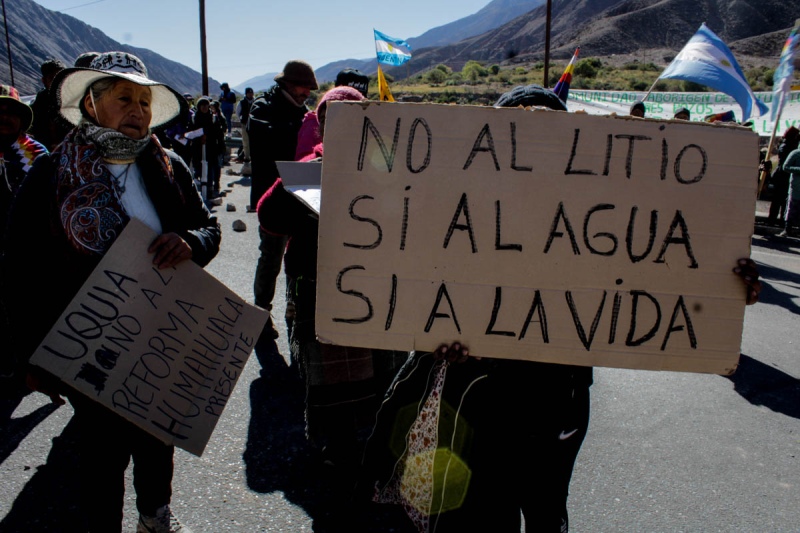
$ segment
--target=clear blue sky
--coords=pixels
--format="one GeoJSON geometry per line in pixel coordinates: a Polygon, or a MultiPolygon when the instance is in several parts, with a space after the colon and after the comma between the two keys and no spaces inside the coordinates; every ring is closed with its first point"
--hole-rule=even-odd
{"type": "MultiPolygon", "coordinates": [[[[400,2],[378,2],[374,0],[305,1],[285,0],[206,0],[206,25],[209,75],[220,82],[227,81],[233,86],[253,77],[280,70],[288,59],[305,59],[316,69],[333,61],[350,58],[364,59],[375,56],[373,28],[393,37],[404,39],[419,36],[427,30],[475,13],[491,0],[404,0],[400,2]]],[[[165,57],[200,71],[199,0],[33,0],[46,8],[72,16],[100,30],[118,42],[149,49],[165,57]]]]}

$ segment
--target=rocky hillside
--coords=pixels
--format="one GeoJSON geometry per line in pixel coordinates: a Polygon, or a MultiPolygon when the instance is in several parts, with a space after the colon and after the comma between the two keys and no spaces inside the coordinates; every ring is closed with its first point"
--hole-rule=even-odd
{"type": "MultiPolygon", "coordinates": [[[[444,25],[433,28],[419,36],[406,39],[416,55],[416,50],[428,47],[445,46],[499,27],[520,15],[528,12],[544,4],[546,0],[493,0],[476,13],[444,25]]],[[[375,57],[361,59],[343,59],[324,65],[315,71],[318,81],[333,81],[339,71],[345,68],[354,68],[372,76],[376,71],[377,63],[375,57]]]]}
{"type": "MultiPolygon", "coordinates": [[[[800,16],[800,3],[781,0],[554,0],[552,5],[551,58],[569,58],[576,47],[580,45],[582,57],[640,53],[651,50],[678,52],[704,21],[734,52],[777,57],[788,32],[800,16]]],[[[492,62],[529,62],[543,59],[545,44],[546,8],[541,6],[496,29],[448,46],[417,50],[408,68],[395,69],[397,77],[417,73],[440,63],[459,69],[470,59],[492,62]]]]}
{"type": "MultiPolygon", "coordinates": [[[[41,86],[39,66],[48,58],[58,58],[70,67],[75,58],[84,52],[117,50],[130,52],[140,57],[145,63],[152,78],[166,83],[181,92],[201,93],[202,87],[202,77],[200,73],[148,50],[122,44],[110,38],[100,31],[68,15],[46,9],[30,0],[14,0],[5,4],[10,36],[15,84],[23,95],[33,95],[41,86]]],[[[0,39],[0,76],[4,83],[10,82],[7,66],[8,53],[5,39],[0,39]]],[[[209,79],[210,91],[218,93],[219,83],[209,79]]]]}
{"type": "Polygon", "coordinates": [[[406,39],[414,50],[422,48],[447,45],[497,28],[523,14],[529,12],[546,3],[546,0],[493,0],[479,11],[471,15],[455,21],[429,30],[417,37],[406,39]]]}

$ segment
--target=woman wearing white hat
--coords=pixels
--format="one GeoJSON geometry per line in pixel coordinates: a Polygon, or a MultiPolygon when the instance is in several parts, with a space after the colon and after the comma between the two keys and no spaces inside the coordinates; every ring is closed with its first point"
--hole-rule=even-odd
{"type": "MultiPolygon", "coordinates": [[[[152,253],[155,268],[166,269],[188,259],[204,267],[218,252],[221,234],[216,218],[206,208],[181,157],[162,148],[150,128],[164,125],[178,116],[186,101],[178,92],[148,78],[146,67],[136,56],[122,52],[99,53],[88,68],[68,68],[53,81],[62,116],[76,126],[52,154],[38,158],[19,194],[11,219],[6,275],[14,282],[7,288],[15,302],[15,317],[20,331],[33,328],[34,334],[18,338],[14,344],[20,354],[29,357],[131,218],[137,218],[153,229],[158,236],[143,253],[152,253]]],[[[124,472],[132,457],[139,514],[138,532],[190,532],[177,521],[170,509],[174,449],[51,376],[31,367],[28,381],[32,387],[63,403],[58,394],[67,395],[75,410],[73,424],[78,428],[83,510],[89,531],[113,532],[121,529],[124,494],[124,472]]],[[[64,530],[87,529],[81,524],[64,530]]]]}

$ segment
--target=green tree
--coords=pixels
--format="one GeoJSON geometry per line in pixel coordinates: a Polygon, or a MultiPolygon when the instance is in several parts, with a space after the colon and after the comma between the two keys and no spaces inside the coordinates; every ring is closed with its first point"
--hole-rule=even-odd
{"type": "Polygon", "coordinates": [[[488,76],[489,71],[478,62],[470,59],[464,66],[461,71],[463,78],[473,83],[478,82],[480,78],[488,76]]]}
{"type": "Polygon", "coordinates": [[[581,59],[575,64],[574,75],[585,78],[593,78],[597,76],[598,70],[602,66],[602,62],[597,58],[593,58],[589,58],[581,59]]]}
{"type": "Polygon", "coordinates": [[[438,68],[434,68],[426,73],[424,76],[424,81],[431,85],[439,85],[443,83],[447,80],[447,74],[438,68]]]}

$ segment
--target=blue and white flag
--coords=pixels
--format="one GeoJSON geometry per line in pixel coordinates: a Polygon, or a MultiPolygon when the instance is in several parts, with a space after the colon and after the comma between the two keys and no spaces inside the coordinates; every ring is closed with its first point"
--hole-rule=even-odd
{"type": "Polygon", "coordinates": [[[377,58],[378,62],[390,65],[397,66],[401,65],[411,59],[411,47],[406,41],[390,37],[374,29],[377,58]]]}
{"type": "Polygon", "coordinates": [[[664,78],[686,80],[711,87],[733,97],[742,109],[742,122],[747,121],[754,112],[759,116],[767,112],[769,108],[756,98],[735,58],[725,43],[703,23],[700,28],[659,77],[664,78]]]}

